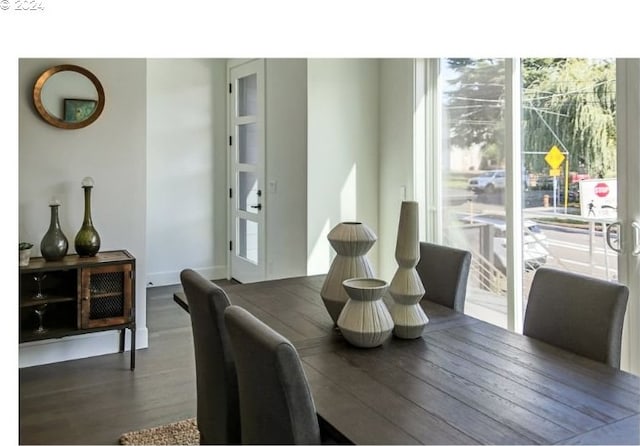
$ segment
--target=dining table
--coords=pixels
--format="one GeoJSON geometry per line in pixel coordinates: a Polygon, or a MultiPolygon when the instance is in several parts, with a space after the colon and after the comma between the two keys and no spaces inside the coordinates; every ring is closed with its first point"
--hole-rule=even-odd
{"type": "MultiPolygon", "coordinates": [[[[329,316],[320,295],[325,275],[314,275],[223,286],[232,304],[241,306],[291,341],[298,351],[320,420],[351,444],[640,444],[640,377],[439,305],[423,298],[420,303],[429,320],[420,338],[402,339],[392,336],[376,348],[360,348],[349,344],[329,316]]],[[[188,311],[188,304],[182,291],[174,295],[175,302],[188,311]]],[[[384,303],[392,306],[393,301],[387,293],[384,303]]]]}

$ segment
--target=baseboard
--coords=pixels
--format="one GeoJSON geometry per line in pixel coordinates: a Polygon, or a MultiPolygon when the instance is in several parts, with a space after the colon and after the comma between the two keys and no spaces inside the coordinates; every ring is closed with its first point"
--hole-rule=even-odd
{"type": "MultiPolygon", "coordinates": [[[[169,271],[171,272],[152,273],[147,275],[146,287],[151,287],[166,286],[180,284],[180,271],[169,271]]],[[[227,279],[227,267],[226,266],[216,266],[205,268],[192,268],[209,280],[227,279]]]]}
{"type": "MultiPolygon", "coordinates": [[[[27,367],[97,356],[119,352],[119,346],[120,334],[119,330],[111,330],[67,337],[59,339],[50,339],[19,344],[19,368],[27,367]]],[[[148,327],[136,327],[136,350],[148,348],[148,327]]],[[[130,350],[130,331],[126,330],[125,350],[130,350]]]]}

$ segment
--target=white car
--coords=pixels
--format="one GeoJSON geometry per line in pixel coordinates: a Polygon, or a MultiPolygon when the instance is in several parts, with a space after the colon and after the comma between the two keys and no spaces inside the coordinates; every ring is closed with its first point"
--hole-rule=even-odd
{"type": "MultiPolygon", "coordinates": [[[[547,238],[537,223],[534,220],[524,219],[523,250],[523,261],[526,270],[534,270],[545,264],[549,255],[547,238]]],[[[494,227],[493,234],[493,245],[494,263],[497,268],[506,274],[506,250],[507,246],[506,241],[506,225],[504,216],[497,214],[480,214],[476,215],[462,217],[461,220],[467,223],[486,224],[490,224],[494,227]]]]}
{"type": "Polygon", "coordinates": [[[470,178],[468,181],[467,189],[479,193],[492,193],[498,190],[503,190],[505,187],[505,170],[490,170],[492,171],[487,171],[475,177],[470,178]]]}

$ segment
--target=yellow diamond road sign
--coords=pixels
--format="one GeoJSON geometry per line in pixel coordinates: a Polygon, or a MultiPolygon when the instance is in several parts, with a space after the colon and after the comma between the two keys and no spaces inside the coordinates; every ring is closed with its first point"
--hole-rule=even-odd
{"type": "Polygon", "coordinates": [[[558,147],[554,145],[547,153],[544,158],[545,160],[552,169],[558,169],[564,160],[566,156],[560,151],[558,147]]]}

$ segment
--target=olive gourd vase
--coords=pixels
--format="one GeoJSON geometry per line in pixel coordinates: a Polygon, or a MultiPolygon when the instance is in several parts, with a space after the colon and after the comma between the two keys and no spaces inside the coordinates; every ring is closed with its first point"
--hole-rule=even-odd
{"type": "Polygon", "coordinates": [[[40,242],[40,250],[43,257],[46,261],[54,261],[62,259],[67,254],[68,248],[68,241],[61,228],[59,220],[59,203],[50,203],[50,226],[40,242]]]}
{"type": "Polygon", "coordinates": [[[96,255],[99,251],[101,242],[100,237],[92,222],[91,209],[91,193],[93,186],[93,178],[87,177],[82,181],[82,185],[84,192],[84,216],[82,225],[75,238],[74,242],[74,246],[77,254],[82,257],[91,257],[96,255]]]}

